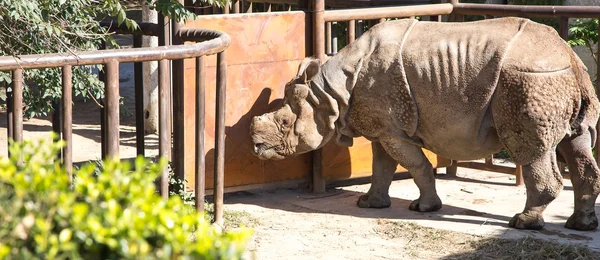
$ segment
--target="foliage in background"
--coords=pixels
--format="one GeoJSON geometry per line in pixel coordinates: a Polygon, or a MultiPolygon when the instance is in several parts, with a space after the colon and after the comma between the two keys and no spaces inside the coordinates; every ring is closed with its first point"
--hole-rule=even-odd
{"type": "Polygon", "coordinates": [[[240,259],[251,231],[246,229],[237,229],[222,233],[211,226],[204,218],[203,214],[197,214],[192,207],[184,203],[176,195],[164,201],[154,190],[154,181],[165,162],[154,164],[138,157],[132,170],[129,164],[116,161],[104,161],[104,168],[98,176],[94,176],[96,165],[88,164],[75,171],[77,179],[71,191],[66,171],[53,161],[61,144],[26,142],[22,145],[10,145],[11,157],[0,158],[0,218],[3,222],[0,228],[0,259],[149,259],[240,259]],[[17,164],[19,157],[24,158],[22,165],[17,164]]]}
{"type": "MultiPolygon", "coordinates": [[[[585,46],[589,50],[593,57],[595,63],[598,67],[598,52],[596,47],[595,49],[593,45],[598,44],[598,37],[599,19],[577,19],[570,25],[569,32],[569,39],[568,43],[572,46],[585,46]]],[[[594,78],[593,83],[596,84],[596,80],[594,78]]],[[[595,76],[598,77],[598,75],[595,76]]]]}
{"type": "MultiPolygon", "coordinates": [[[[103,27],[99,26],[99,21],[106,19],[115,19],[118,24],[125,23],[128,27],[133,29],[137,28],[137,22],[127,18],[125,5],[118,0],[0,0],[0,56],[17,56],[31,54],[64,53],[71,56],[76,52],[97,49],[102,41],[106,41],[108,46],[114,48],[118,46],[103,27]]],[[[50,69],[28,70],[23,73],[26,84],[24,91],[25,117],[29,118],[39,115],[44,115],[52,111],[51,102],[61,97],[62,93],[61,84],[61,74],[58,68],[50,69]]],[[[98,100],[104,97],[103,83],[99,81],[95,73],[99,66],[79,66],[73,68],[73,94],[88,99],[98,100]]],[[[139,0],[134,2],[142,4],[147,4],[166,16],[173,17],[180,21],[195,18],[194,14],[188,11],[176,0],[139,0]]],[[[0,86],[11,81],[10,73],[0,72],[0,86]]],[[[230,0],[197,0],[204,2],[222,6],[230,0]]],[[[6,99],[4,94],[1,99],[6,99]]]]}

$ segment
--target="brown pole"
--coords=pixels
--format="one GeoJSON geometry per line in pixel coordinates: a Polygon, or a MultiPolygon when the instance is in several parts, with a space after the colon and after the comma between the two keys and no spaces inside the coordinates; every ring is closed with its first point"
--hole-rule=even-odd
{"type": "MultiPolygon", "coordinates": [[[[100,109],[100,125],[101,147],[101,158],[104,159],[106,158],[107,149],[106,144],[106,111],[104,99],[99,99],[100,103],[102,107],[100,109]]],[[[106,74],[104,69],[103,69],[98,72],[98,76],[99,80],[100,80],[106,84],[106,74]]],[[[106,49],[106,42],[102,40],[99,49],[102,50],[106,49]]]]}
{"type": "Polygon", "coordinates": [[[13,99],[13,138],[15,142],[23,142],[23,69],[17,69],[13,71],[12,79],[13,99]]]}
{"type": "MultiPolygon", "coordinates": [[[[169,130],[170,120],[169,109],[170,101],[169,62],[168,60],[160,60],[158,69],[159,81],[158,91],[159,97],[158,117],[159,121],[159,157],[170,160],[171,148],[171,133],[169,130]]],[[[169,195],[168,188],[169,183],[167,167],[162,169],[160,184],[160,191],[163,198],[167,199],[169,195]]]]}
{"type": "MultiPolygon", "coordinates": [[[[596,76],[596,82],[597,94],[600,93],[600,18],[598,18],[599,22],[598,30],[599,34],[598,33],[597,56],[597,60],[596,64],[597,69],[596,76]]],[[[596,158],[596,163],[600,162],[600,151],[599,153],[600,147],[600,141],[597,137],[596,140],[596,146],[595,144],[596,150],[596,154],[595,152],[596,158]]],[[[600,129],[600,122],[599,122],[596,129],[600,129]]]]}
{"type": "MultiPolygon", "coordinates": [[[[137,155],[141,156],[145,156],[145,139],[144,132],[145,134],[144,119],[144,105],[143,101],[144,97],[143,84],[143,66],[141,62],[135,62],[134,65],[134,73],[135,109],[136,131],[136,147],[137,155]]],[[[142,35],[133,35],[133,47],[138,48],[142,47],[142,35]]]]}
{"type": "Polygon", "coordinates": [[[63,66],[62,71],[62,138],[66,144],[63,148],[62,157],[63,155],[63,165],[69,177],[69,181],[71,189],[73,186],[72,161],[73,150],[72,129],[72,66],[63,66]]]}
{"type": "Polygon", "coordinates": [[[230,13],[230,9],[231,5],[229,4],[225,4],[223,8],[223,14],[228,14],[230,13]]]}
{"type": "MultiPolygon", "coordinates": [[[[14,139],[14,130],[13,101],[13,92],[8,90],[9,86],[6,82],[2,83],[4,84],[7,100],[7,141],[11,139],[15,140],[14,139]]],[[[9,157],[10,156],[10,152],[8,152],[9,157]]],[[[7,147],[8,149],[8,144],[7,147]]]]}
{"type": "MultiPolygon", "coordinates": [[[[158,73],[158,96],[159,94],[158,103],[159,137],[159,157],[164,158],[170,161],[171,157],[171,116],[170,108],[171,104],[170,97],[170,74],[169,61],[164,59],[159,60],[158,73]]],[[[169,44],[170,34],[169,18],[159,14],[158,20],[160,25],[159,30],[158,42],[159,46],[166,46],[169,44]]],[[[167,199],[169,195],[168,189],[169,181],[169,174],[166,165],[161,171],[159,190],[163,198],[167,199]]]]}
{"type": "Polygon", "coordinates": [[[225,50],[217,55],[217,62],[218,66],[217,71],[216,102],[216,130],[215,147],[216,153],[214,165],[215,165],[214,188],[214,194],[215,214],[214,219],[216,223],[221,224],[223,223],[223,205],[224,183],[224,168],[225,146],[225,125],[226,105],[225,107],[226,99],[226,76],[227,64],[225,50]]]}
{"type": "MultiPolygon", "coordinates": [[[[171,157],[173,158],[174,176],[180,180],[184,180],[187,167],[188,167],[185,162],[186,155],[185,142],[185,110],[186,104],[185,100],[184,79],[184,61],[181,59],[172,61],[172,73],[173,78],[172,80],[173,110],[173,154],[177,156],[171,157]]],[[[183,23],[175,23],[173,27],[174,35],[183,27],[183,23]]],[[[182,45],[183,43],[179,37],[172,37],[172,41],[173,45],[182,45]]]]}
{"type": "Polygon", "coordinates": [[[234,0],[233,3],[233,13],[240,13],[240,0],[234,0]]]}
{"type": "Polygon", "coordinates": [[[199,56],[196,60],[196,116],[196,148],[195,187],[195,201],[196,209],[199,213],[204,211],[205,185],[205,118],[206,113],[205,92],[205,79],[204,58],[199,56]]]}
{"type": "Polygon", "coordinates": [[[347,44],[349,44],[353,42],[355,40],[356,36],[356,32],[355,27],[356,22],[355,20],[352,20],[348,21],[348,37],[347,44]]]}
{"type": "MultiPolygon", "coordinates": [[[[313,45],[314,51],[313,55],[314,55],[323,62],[325,57],[325,48],[324,44],[325,28],[324,14],[325,4],[325,0],[316,0],[312,3],[314,4],[312,9],[313,13],[313,39],[314,43],[313,45]]],[[[321,193],[325,192],[325,181],[322,175],[322,151],[323,150],[319,149],[312,152],[312,156],[313,190],[314,193],[321,193]]]]}
{"type": "Polygon", "coordinates": [[[325,33],[325,42],[326,48],[325,53],[327,54],[331,54],[332,52],[332,23],[330,22],[326,22],[325,33]]]}
{"type": "Polygon", "coordinates": [[[515,171],[516,181],[515,185],[517,186],[521,186],[524,185],[522,169],[522,165],[517,164],[516,167],[515,171]]]}
{"type": "Polygon", "coordinates": [[[107,159],[114,160],[119,158],[119,128],[120,124],[119,119],[119,62],[116,60],[112,60],[106,64],[106,79],[105,92],[106,124],[107,154],[107,159]]]}
{"type": "Polygon", "coordinates": [[[559,32],[559,33],[562,39],[566,41],[568,41],[568,17],[561,16],[563,17],[560,17],[559,27],[560,25],[559,32]]]}

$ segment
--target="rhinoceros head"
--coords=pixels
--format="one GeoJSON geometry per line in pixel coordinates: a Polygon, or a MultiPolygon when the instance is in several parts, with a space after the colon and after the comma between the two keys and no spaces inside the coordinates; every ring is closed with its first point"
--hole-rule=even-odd
{"type": "Polygon", "coordinates": [[[296,77],[286,84],[283,104],[281,108],[269,113],[254,117],[251,123],[250,129],[253,145],[253,153],[261,159],[266,160],[270,159],[279,160],[289,155],[294,155],[308,152],[317,149],[325,144],[335,132],[335,121],[338,117],[338,111],[337,102],[323,90],[322,77],[317,76],[320,71],[320,60],[306,57],[300,65],[296,77]],[[320,81],[322,83],[312,82],[314,80],[320,81]]]}

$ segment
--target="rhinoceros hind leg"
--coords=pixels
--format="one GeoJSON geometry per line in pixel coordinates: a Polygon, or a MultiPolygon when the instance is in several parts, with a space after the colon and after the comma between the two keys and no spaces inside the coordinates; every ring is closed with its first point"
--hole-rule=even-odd
{"type": "Polygon", "coordinates": [[[527,192],[527,196],[525,208],[522,213],[514,215],[508,226],[520,229],[529,229],[538,230],[544,227],[543,212],[546,208],[558,195],[562,187],[562,177],[559,172],[556,160],[556,154],[553,149],[546,152],[539,158],[527,165],[523,166],[523,176],[527,192]]]}
{"type": "Polygon", "coordinates": [[[574,212],[568,219],[565,225],[566,228],[578,230],[595,230],[598,226],[598,220],[595,210],[595,202],[600,191],[600,171],[592,154],[591,139],[589,131],[585,131],[582,135],[566,138],[558,146],[559,152],[566,158],[574,192],[574,212]]]}
{"type": "Polygon", "coordinates": [[[373,159],[372,168],[373,174],[371,178],[371,186],[367,194],[360,196],[357,202],[357,205],[362,208],[385,208],[391,206],[391,200],[389,194],[389,188],[398,163],[387,153],[379,142],[372,142],[372,149],[373,159]]]}
{"type": "Polygon", "coordinates": [[[441,209],[442,203],[436,191],[434,170],[431,164],[426,157],[421,148],[413,144],[407,143],[396,137],[385,137],[380,139],[384,148],[392,158],[409,171],[412,176],[415,183],[420,191],[420,195],[418,199],[413,201],[409,206],[409,210],[415,211],[426,212],[435,211],[441,209]]]}

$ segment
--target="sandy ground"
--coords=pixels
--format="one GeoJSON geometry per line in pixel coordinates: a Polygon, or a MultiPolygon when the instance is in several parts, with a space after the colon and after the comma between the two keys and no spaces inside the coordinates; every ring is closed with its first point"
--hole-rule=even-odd
{"type": "MultiPolygon", "coordinates": [[[[369,189],[370,184],[362,184],[328,189],[327,193],[318,195],[287,189],[244,192],[226,196],[226,210],[243,211],[257,218],[254,237],[249,246],[248,258],[261,259],[379,259],[452,258],[453,247],[459,246],[456,241],[450,240],[437,243],[439,249],[422,249],[432,251],[420,257],[405,249],[412,242],[410,237],[397,237],[392,239],[378,232],[381,220],[413,222],[426,227],[448,230],[485,237],[520,238],[529,236],[562,243],[583,245],[596,250],[600,250],[600,231],[588,232],[573,231],[562,227],[573,210],[573,193],[570,181],[565,179],[565,187],[558,198],[549,206],[545,213],[546,227],[540,231],[525,231],[507,228],[507,224],[511,217],[523,209],[526,196],[524,187],[515,187],[513,179],[508,175],[462,168],[459,168],[458,179],[448,179],[439,174],[437,189],[444,205],[440,212],[424,213],[408,211],[408,204],[418,196],[418,190],[410,178],[393,181],[391,187],[392,207],[384,209],[361,209],[356,206],[356,200],[369,189]]],[[[596,211],[600,211],[600,204],[596,205],[596,211]]],[[[463,257],[475,252],[467,252],[463,257]]]]}

